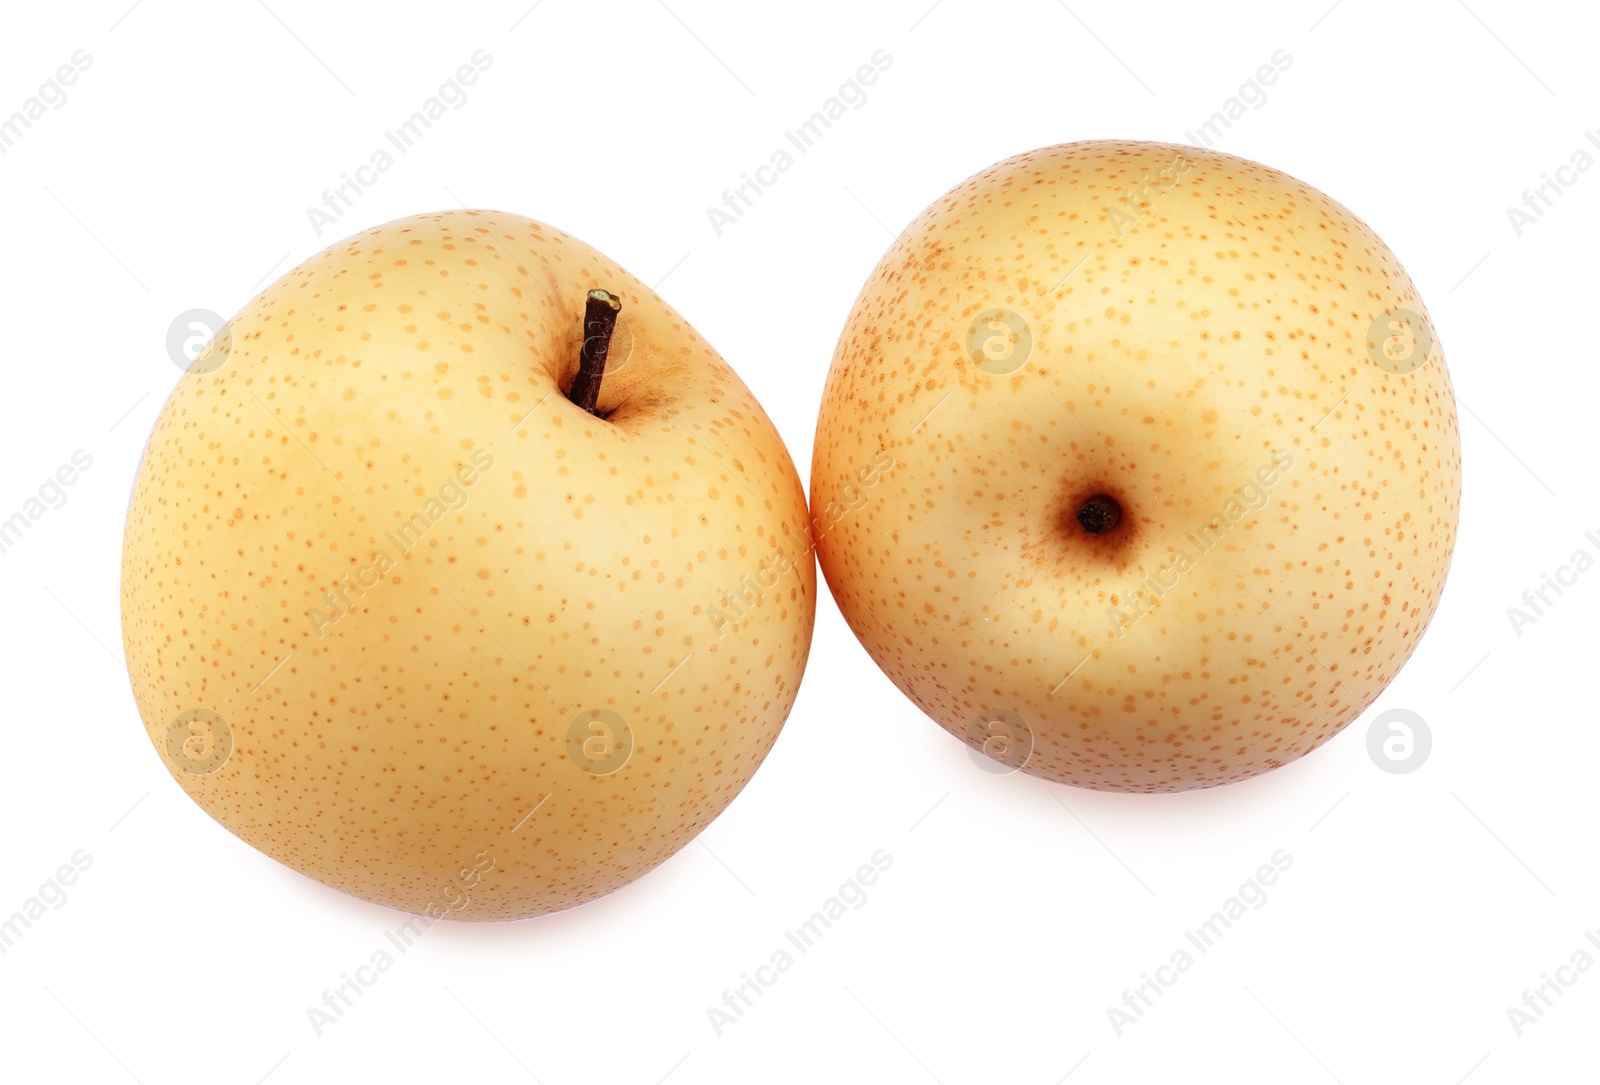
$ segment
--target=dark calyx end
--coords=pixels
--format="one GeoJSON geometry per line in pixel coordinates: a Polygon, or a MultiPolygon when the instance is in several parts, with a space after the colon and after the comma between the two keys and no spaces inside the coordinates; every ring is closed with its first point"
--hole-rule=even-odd
{"type": "Polygon", "coordinates": [[[1120,523],[1122,516],[1122,508],[1116,500],[1108,495],[1100,494],[1088,499],[1076,514],[1077,521],[1086,532],[1092,535],[1102,535],[1108,533],[1120,523]]]}

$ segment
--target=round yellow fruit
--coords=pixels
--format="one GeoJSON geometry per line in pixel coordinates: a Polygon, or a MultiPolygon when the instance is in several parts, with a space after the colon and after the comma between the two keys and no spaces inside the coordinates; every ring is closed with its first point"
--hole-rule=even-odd
{"type": "Polygon", "coordinates": [[[407,218],[348,238],[293,270],[249,304],[190,366],[159,417],[138,473],[126,527],[122,576],[124,641],[137,702],[155,749],[189,795],[239,838],[308,876],[367,900],[418,914],[469,920],[513,919],[569,908],[627,884],[678,851],[729,804],[763,761],[792,706],[807,658],[816,600],[812,558],[791,540],[806,534],[805,494],[780,437],[747,388],[709,345],[640,280],[588,246],[548,226],[510,214],[465,210],[407,218]],[[622,303],[593,414],[568,398],[585,344],[586,294],[597,287],[622,303]]]}
{"type": "Polygon", "coordinates": [[[819,560],[845,619],[880,667],[930,717],[999,764],[1079,787],[1142,792],[1177,791],[1233,782],[1287,763],[1326,741],[1371,704],[1412,653],[1438,603],[1456,537],[1460,491],[1459,429],[1448,373],[1424,304],[1397,259],[1368,226],[1327,196],[1286,174],[1227,154],[1158,143],[1102,141],[1053,146],[1000,162],[951,190],[907,228],[867,281],[844,328],[824,392],[812,468],[813,512],[865,466],[888,463],[818,539],[819,560]]]}

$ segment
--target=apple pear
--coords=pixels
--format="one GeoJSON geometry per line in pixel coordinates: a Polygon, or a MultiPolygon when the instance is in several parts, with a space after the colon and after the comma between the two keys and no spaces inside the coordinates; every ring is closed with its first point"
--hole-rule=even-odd
{"type": "Polygon", "coordinates": [[[813,509],[864,464],[893,462],[818,539],[818,559],[844,618],[880,668],[923,712],[990,759],[981,763],[1076,786],[1136,792],[1182,791],[1237,781],[1291,762],[1334,736],[1377,698],[1415,649],[1440,599],[1456,536],[1461,482],[1458,422],[1448,374],[1425,304],[1393,253],[1363,221],[1321,192],[1279,171],[1217,151],[1147,142],[1099,141],[1052,146],[1000,162],[951,189],[905,230],[866,281],[842,332],[823,394],[811,472],[813,509]]]}
{"type": "Polygon", "coordinates": [[[155,748],[183,790],[237,837],[310,877],[369,901],[433,918],[504,920],[568,909],[631,882],[682,848],[730,803],[763,761],[792,707],[808,655],[816,595],[803,490],[781,438],[746,386],[690,325],[632,273],[564,232],[519,216],[485,210],[416,215],[355,235],[295,268],[244,308],[180,379],[155,426],[138,472],[127,520],[121,577],[124,645],[138,707],[155,748]]]}

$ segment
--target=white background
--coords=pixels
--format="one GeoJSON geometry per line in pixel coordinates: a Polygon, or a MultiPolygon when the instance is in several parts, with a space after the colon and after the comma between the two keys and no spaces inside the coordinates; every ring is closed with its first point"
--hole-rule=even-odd
{"type": "Polygon", "coordinates": [[[1600,533],[1593,460],[1600,169],[1584,175],[1519,237],[1506,213],[1600,128],[1591,25],[1579,4],[1361,0],[1215,5],[1033,0],[754,5],[699,0],[453,4],[121,1],[12,7],[0,45],[0,118],[19,106],[79,48],[94,59],[67,97],[0,155],[5,353],[0,518],[11,515],[79,448],[94,464],[0,561],[8,727],[0,771],[0,920],[25,903],[80,849],[93,864],[0,958],[0,1078],[117,1082],[523,1081],[566,1082],[1444,1082],[1594,1081],[1600,966],[1518,1036],[1506,1013],[1599,930],[1595,572],[1517,636],[1506,610],[1600,533]],[[403,215],[465,204],[526,213],[582,237],[650,282],[720,350],[765,404],[804,474],[825,373],[850,302],[892,236],[946,189],[994,161],[1043,144],[1108,136],[1182,141],[1281,48],[1294,63],[1216,144],[1313,183],[1364,217],[1397,252],[1430,305],[1461,400],[1466,485],[1460,539],[1442,606],[1413,660],[1368,714],[1316,753],[1269,776],[1205,793],[1159,797],[1091,793],[983,771],[879,674],[823,592],[807,682],[766,767],[698,843],[613,896],[547,920],[437,926],[320,1038],[305,1011],[378,948],[401,916],[317,885],[256,853],[215,824],[174,785],[144,735],[119,658],[118,552],[130,481],[145,438],[179,372],[165,351],[168,325],[189,308],[233,314],[270,279],[341,236],[403,215]],[[479,48],[494,64],[454,110],[319,239],[305,214],[479,48]],[[705,213],[880,48],[894,63],[853,109],[719,238],[705,213]],[[1119,1037],[1106,1014],[1280,848],[1294,859],[1269,896],[1119,1037]],[[718,1037],[706,1014],[880,848],[894,864],[845,917],[718,1037]],[[1368,723],[1392,707],[1422,713],[1434,733],[1432,757],[1409,776],[1383,772],[1366,753],[1368,723]]]}

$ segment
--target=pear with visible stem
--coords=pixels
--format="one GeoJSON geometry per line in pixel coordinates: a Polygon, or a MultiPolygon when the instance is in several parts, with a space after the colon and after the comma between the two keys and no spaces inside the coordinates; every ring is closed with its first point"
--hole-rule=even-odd
{"type": "Polygon", "coordinates": [[[164,764],[197,802],[240,838],[316,880],[403,911],[468,920],[510,919],[562,910],[627,884],[678,851],[730,803],[762,762],[793,704],[808,654],[815,596],[804,492],[778,433],[744,384],[684,319],[628,271],[562,231],[512,214],[460,210],[405,219],[350,237],[291,271],[230,321],[231,354],[199,360],[176,388],[156,424],[135,483],[123,555],[124,644],[140,713],[164,764]]]}

